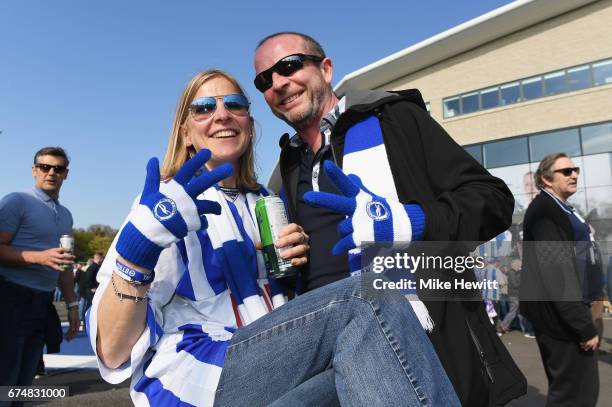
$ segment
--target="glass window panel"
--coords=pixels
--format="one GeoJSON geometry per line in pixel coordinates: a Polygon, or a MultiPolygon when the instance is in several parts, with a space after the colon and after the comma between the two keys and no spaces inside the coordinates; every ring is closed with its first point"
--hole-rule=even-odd
{"type": "Polygon", "coordinates": [[[609,186],[605,187],[586,188],[587,202],[587,206],[588,210],[587,215],[587,220],[595,229],[597,238],[608,240],[608,248],[612,239],[612,187],[609,186]]]}
{"type": "Polygon", "coordinates": [[[567,84],[569,90],[577,90],[587,88],[592,86],[591,72],[588,65],[585,65],[567,70],[567,84]]]}
{"type": "Polygon", "coordinates": [[[603,123],[603,124],[581,127],[583,153],[584,155],[612,151],[612,122],[603,123]]]}
{"type": "Polygon", "coordinates": [[[482,109],[486,109],[495,107],[500,104],[499,97],[499,88],[497,87],[486,89],[481,91],[481,99],[482,109]]]}
{"type": "Polygon", "coordinates": [[[593,69],[594,81],[595,85],[600,85],[612,83],[612,60],[608,60],[593,64],[593,69]]]}
{"type": "Polygon", "coordinates": [[[504,105],[515,103],[520,100],[520,93],[519,82],[515,82],[503,85],[502,85],[500,89],[501,97],[501,104],[504,105]]]}
{"type": "Polygon", "coordinates": [[[480,143],[479,145],[475,145],[464,147],[465,150],[480,163],[482,164],[483,163],[482,158],[482,149],[480,143]]]}
{"type": "Polygon", "coordinates": [[[529,100],[539,98],[543,96],[543,87],[542,76],[526,79],[522,81],[523,100],[529,100]]]}
{"type": "Polygon", "coordinates": [[[581,173],[583,173],[585,182],[584,186],[587,187],[612,186],[612,153],[606,153],[602,154],[598,154],[585,156],[583,158],[583,167],[581,173]]]}
{"type": "Polygon", "coordinates": [[[525,194],[523,179],[525,175],[530,173],[529,163],[527,164],[514,165],[502,167],[494,168],[488,171],[493,175],[503,180],[507,185],[513,195],[525,194]]]}
{"type": "Polygon", "coordinates": [[[461,99],[462,101],[462,113],[465,114],[474,112],[479,110],[478,92],[474,92],[468,94],[462,95],[461,99]]]}
{"type": "Polygon", "coordinates": [[[548,96],[557,94],[562,93],[566,91],[565,75],[565,71],[560,71],[545,75],[544,78],[546,93],[548,96]]]}
{"type": "Polygon", "coordinates": [[[459,101],[459,97],[454,97],[452,98],[444,99],[443,104],[444,118],[448,118],[456,116],[460,114],[459,101]]]}
{"type": "Polygon", "coordinates": [[[580,146],[578,128],[563,130],[528,137],[531,150],[531,162],[539,162],[548,154],[559,152],[564,152],[572,156],[580,156],[580,146]]]}
{"type": "Polygon", "coordinates": [[[485,165],[487,168],[507,166],[517,164],[528,163],[528,151],[527,138],[523,137],[514,139],[488,143],[484,144],[484,155],[485,165]]]}

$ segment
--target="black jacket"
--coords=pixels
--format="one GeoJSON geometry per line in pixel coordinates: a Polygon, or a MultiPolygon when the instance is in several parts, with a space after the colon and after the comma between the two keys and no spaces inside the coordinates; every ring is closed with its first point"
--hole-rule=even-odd
{"type": "Polygon", "coordinates": [[[541,192],[530,204],[524,217],[523,236],[524,265],[521,278],[520,299],[521,312],[533,325],[535,330],[557,339],[576,343],[592,339],[597,333],[588,306],[582,302],[582,288],[576,267],[576,263],[573,228],[567,214],[563,210],[548,194],[541,192]]]}
{"type": "MultiPolygon", "coordinates": [[[[492,176],[445,132],[427,113],[420,93],[416,89],[394,93],[380,92],[347,93],[347,110],[340,116],[333,130],[330,147],[337,165],[342,166],[345,133],[356,122],[374,114],[379,118],[387,154],[399,200],[403,203],[418,202],[426,214],[426,224],[423,241],[447,241],[480,242],[489,240],[510,226],[514,202],[513,197],[504,182],[492,176]]],[[[468,406],[500,405],[526,393],[526,380],[497,336],[486,314],[482,301],[424,301],[435,324],[435,328],[430,338],[463,405],[468,406]]],[[[290,215],[295,218],[299,152],[287,137],[281,141],[282,152],[279,164],[290,215]]],[[[473,279],[473,272],[468,271],[465,277],[473,279]]],[[[463,254],[470,249],[465,245],[463,254]]]]}

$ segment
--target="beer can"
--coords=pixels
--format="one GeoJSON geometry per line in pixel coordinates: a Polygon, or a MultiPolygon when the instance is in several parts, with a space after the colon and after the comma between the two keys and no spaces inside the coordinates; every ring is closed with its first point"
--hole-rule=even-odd
{"type": "Polygon", "coordinates": [[[285,260],[280,257],[281,252],[282,253],[291,247],[286,247],[278,249],[274,245],[274,241],[277,239],[281,229],[288,225],[288,222],[283,202],[278,196],[268,196],[256,200],[255,212],[258,224],[266,267],[268,271],[268,276],[272,278],[280,278],[293,275],[297,272],[296,268],[292,266],[290,261],[285,260]]]}
{"type": "MultiPolygon", "coordinates": [[[[74,240],[73,236],[69,235],[62,235],[60,238],[60,247],[66,249],[68,249],[72,254],[74,251],[74,240]]],[[[60,266],[65,270],[71,269],[73,265],[69,264],[64,264],[60,266]]]]}

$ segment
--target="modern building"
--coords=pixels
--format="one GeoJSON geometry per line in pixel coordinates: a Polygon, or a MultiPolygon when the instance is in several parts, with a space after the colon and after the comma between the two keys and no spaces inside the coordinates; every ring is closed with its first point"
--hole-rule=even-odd
{"type": "Polygon", "coordinates": [[[493,174],[506,182],[516,198],[514,224],[520,224],[526,207],[534,196],[532,174],[541,159],[551,152],[566,151],[581,169],[578,192],[570,201],[597,230],[599,239],[612,240],[612,0],[519,0],[481,16],[396,53],[345,76],[334,90],[341,96],[348,88],[390,90],[417,88],[422,92],[430,113],[454,139],[493,174]]]}

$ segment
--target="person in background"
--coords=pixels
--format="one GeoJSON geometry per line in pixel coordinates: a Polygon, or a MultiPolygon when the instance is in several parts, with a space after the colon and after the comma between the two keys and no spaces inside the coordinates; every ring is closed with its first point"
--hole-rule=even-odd
{"type": "MultiPolygon", "coordinates": [[[[566,153],[554,153],[543,158],[535,174],[535,182],[540,191],[528,207],[524,220],[524,265],[521,277],[520,296],[520,309],[533,325],[537,342],[549,384],[547,405],[596,406],[599,390],[599,380],[596,353],[600,339],[592,319],[589,299],[584,296],[593,291],[587,273],[592,260],[590,246],[593,240],[588,225],[569,203],[567,199],[577,192],[579,169],[566,153]]],[[[601,291],[601,286],[594,289],[601,291]]]]}
{"type": "Polygon", "coordinates": [[[77,272],[76,279],[78,283],[78,288],[79,314],[81,323],[80,330],[84,330],[85,326],[85,313],[91,304],[91,297],[93,297],[90,290],[89,283],[89,277],[88,270],[92,263],[93,263],[93,259],[88,259],[87,263],[81,265],[77,272]]]}
{"type": "Polygon", "coordinates": [[[510,266],[506,273],[507,287],[507,292],[508,312],[503,316],[503,320],[500,322],[498,331],[502,333],[508,332],[511,328],[511,326],[517,315],[519,307],[520,271],[521,273],[521,261],[518,257],[511,260],[510,266]]]}
{"type": "Polygon", "coordinates": [[[70,325],[66,338],[70,340],[76,335],[78,328],[78,305],[74,291],[72,267],[74,256],[68,250],[59,247],[61,235],[71,235],[73,222],[71,212],[59,202],[59,193],[68,174],[69,158],[61,147],[46,147],[36,152],[32,168],[34,186],[31,191],[10,193],[0,200],[0,330],[0,356],[3,366],[0,370],[0,386],[27,386],[31,385],[45,345],[58,351],[62,334],[58,316],[52,302],[54,290],[58,283],[66,303],[70,325]]]}
{"type": "Polygon", "coordinates": [[[91,265],[88,267],[87,271],[89,282],[88,280],[89,291],[89,295],[87,307],[88,309],[91,304],[91,301],[96,291],[99,284],[97,280],[97,277],[99,270],[104,258],[103,254],[97,251],[93,256],[91,265]]]}

